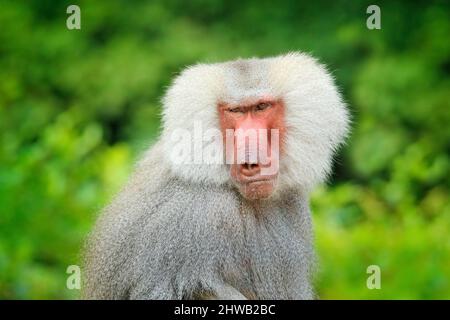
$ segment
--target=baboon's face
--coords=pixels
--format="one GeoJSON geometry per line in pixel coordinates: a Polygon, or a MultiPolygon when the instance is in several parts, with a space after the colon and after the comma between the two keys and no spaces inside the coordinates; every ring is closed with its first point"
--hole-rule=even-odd
{"type": "Polygon", "coordinates": [[[268,98],[255,101],[244,102],[236,105],[236,104],[219,103],[219,117],[226,153],[227,161],[230,171],[230,177],[240,192],[245,198],[253,200],[266,198],[273,194],[277,184],[281,143],[285,134],[284,107],[281,101],[268,98]]]}

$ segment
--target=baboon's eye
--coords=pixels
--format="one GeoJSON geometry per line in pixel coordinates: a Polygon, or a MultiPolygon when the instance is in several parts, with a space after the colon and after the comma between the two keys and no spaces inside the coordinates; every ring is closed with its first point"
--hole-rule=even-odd
{"type": "Polygon", "coordinates": [[[229,108],[228,111],[234,113],[242,113],[243,111],[243,109],[239,107],[235,107],[233,108],[229,108]]]}
{"type": "Polygon", "coordinates": [[[257,104],[257,105],[255,109],[257,111],[261,111],[265,110],[271,106],[271,104],[266,102],[264,102],[257,104]]]}

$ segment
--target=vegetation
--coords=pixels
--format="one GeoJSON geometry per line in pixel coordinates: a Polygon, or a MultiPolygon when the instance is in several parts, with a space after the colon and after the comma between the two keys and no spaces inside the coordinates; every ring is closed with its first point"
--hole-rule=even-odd
{"type": "Polygon", "coordinates": [[[366,25],[368,1],[287,1],[283,2],[199,0],[183,1],[76,1],[81,9],[81,30],[67,30],[66,23],[68,1],[1,1],[0,18],[0,298],[15,299],[77,298],[78,291],[66,289],[66,266],[79,263],[80,250],[98,212],[125,181],[136,158],[159,135],[160,99],[171,78],[185,66],[200,61],[219,61],[239,57],[274,55],[293,50],[309,51],[330,67],[353,113],[353,131],[350,140],[337,159],[334,177],[314,193],[312,202],[320,269],[316,281],[320,298],[383,299],[450,298],[450,160],[450,41],[449,2],[380,2],[382,30],[367,30],[366,25]],[[366,267],[379,264],[382,273],[381,290],[368,290],[366,267]]]}

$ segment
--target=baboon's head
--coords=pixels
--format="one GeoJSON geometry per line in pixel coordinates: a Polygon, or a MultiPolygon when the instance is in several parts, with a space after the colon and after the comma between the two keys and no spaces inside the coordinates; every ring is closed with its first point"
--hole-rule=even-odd
{"type": "Polygon", "coordinates": [[[188,68],[177,77],[164,98],[163,129],[164,153],[174,174],[186,180],[197,183],[228,184],[236,187],[243,197],[253,200],[271,197],[293,188],[308,191],[318,182],[322,181],[330,171],[333,153],[342,142],[348,130],[349,115],[330,74],[314,59],[302,53],[292,53],[283,56],[261,59],[241,59],[229,62],[213,64],[200,64],[188,68]]]}

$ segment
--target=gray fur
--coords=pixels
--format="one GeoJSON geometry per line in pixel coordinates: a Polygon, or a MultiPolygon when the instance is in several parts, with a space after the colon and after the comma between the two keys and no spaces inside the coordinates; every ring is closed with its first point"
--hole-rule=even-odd
{"type": "Polygon", "coordinates": [[[147,155],[128,185],[102,215],[89,241],[83,277],[84,283],[83,297],[90,299],[245,299],[313,299],[313,291],[309,281],[313,258],[311,223],[307,200],[298,192],[287,193],[277,200],[267,200],[256,203],[247,202],[230,186],[190,184],[171,176],[165,168],[161,170],[160,149],[157,144],[147,155]]]}
{"type": "Polygon", "coordinates": [[[312,230],[308,198],[309,191],[330,172],[333,153],[343,141],[348,131],[349,114],[330,74],[314,59],[302,53],[292,53],[287,55],[264,59],[248,59],[212,65],[199,65],[189,68],[176,78],[163,100],[163,130],[160,140],[146,154],[127,185],[100,217],[87,245],[83,278],[83,297],[90,299],[312,299],[311,275],[314,265],[312,230]],[[191,128],[194,121],[200,120],[205,128],[218,128],[217,103],[221,101],[239,101],[267,95],[284,101],[286,108],[285,118],[287,130],[277,186],[273,196],[267,199],[250,202],[244,199],[231,183],[226,165],[189,164],[181,165],[171,162],[169,155],[173,146],[170,136],[177,128],[191,128]]]}

